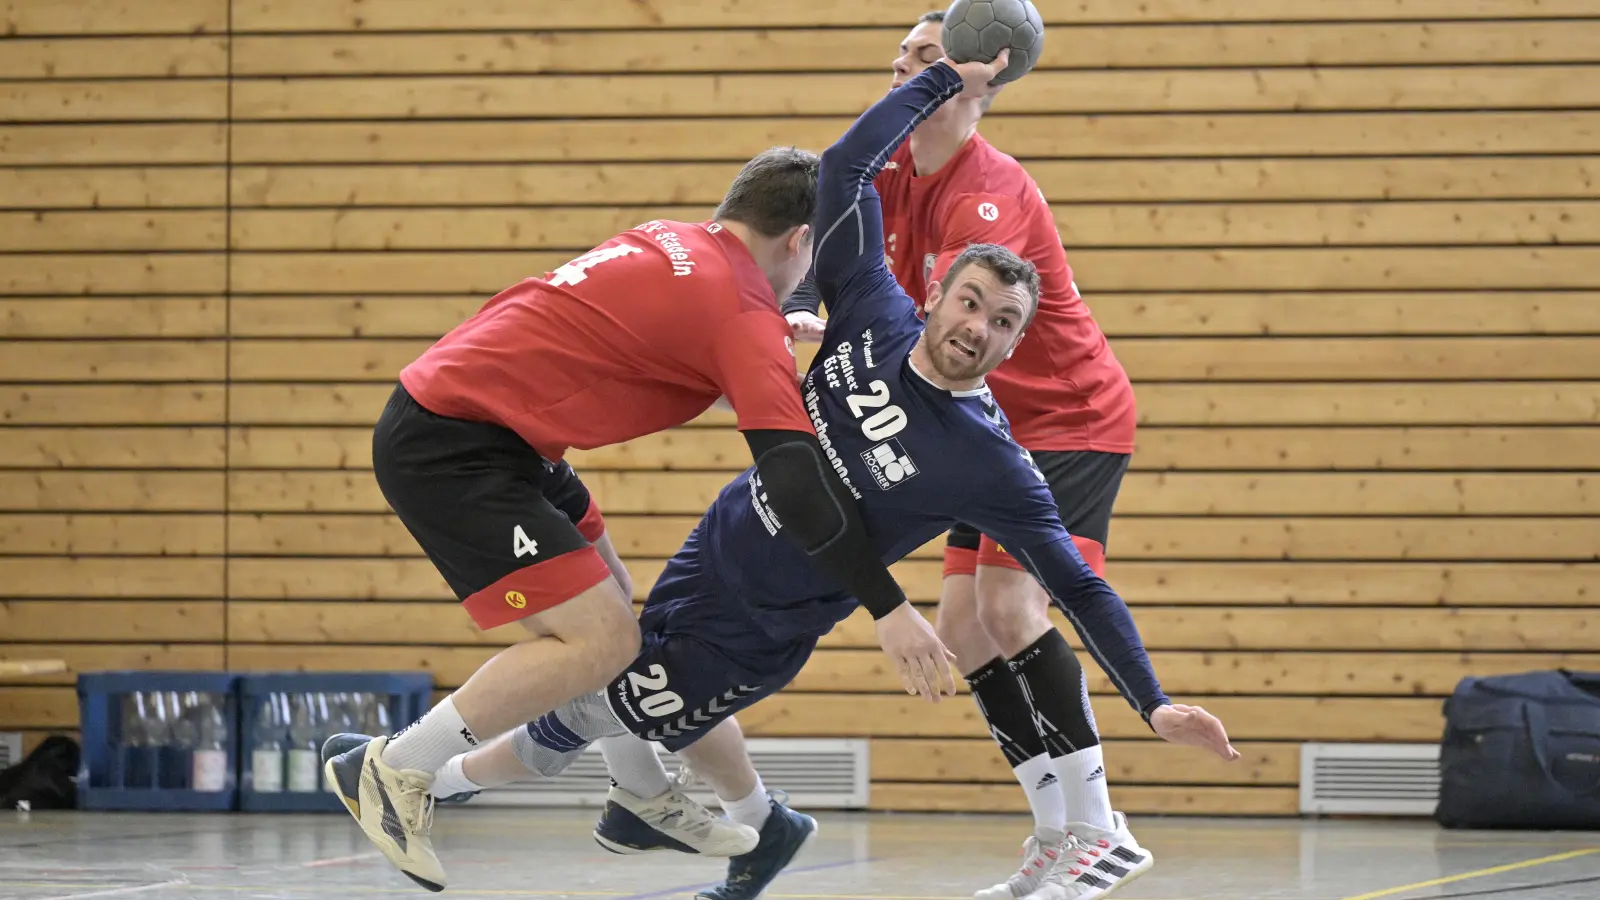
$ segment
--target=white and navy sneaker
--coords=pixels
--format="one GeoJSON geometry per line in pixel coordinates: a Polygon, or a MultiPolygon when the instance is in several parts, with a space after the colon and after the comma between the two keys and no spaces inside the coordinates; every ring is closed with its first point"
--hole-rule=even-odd
{"type": "Polygon", "coordinates": [[[613,853],[633,855],[665,850],[716,857],[732,857],[747,853],[756,847],[760,839],[755,829],[716,815],[674,786],[655,798],[641,798],[613,784],[604,809],[593,831],[593,837],[603,848],[613,853]]]}
{"type": "Polygon", "coordinates": [[[1107,830],[1083,823],[1068,823],[1069,843],[1062,857],[1037,890],[1027,896],[1025,900],[1097,900],[1112,893],[1146,872],[1154,865],[1153,855],[1138,844],[1128,828],[1125,815],[1116,811],[1113,816],[1116,829],[1107,830]]]}
{"type": "Polygon", "coordinates": [[[974,894],[975,900],[1020,900],[1039,888],[1046,877],[1060,859],[1068,840],[1065,832],[1041,827],[1024,841],[1022,852],[1022,863],[1018,871],[1009,877],[1007,881],[979,891],[974,894]]]}
{"type": "Polygon", "coordinates": [[[760,842],[756,848],[745,854],[732,857],[729,861],[727,878],[722,883],[696,893],[695,900],[757,900],[783,869],[792,863],[817,836],[819,826],[812,817],[789,809],[769,793],[770,813],[760,832],[760,842]]]}

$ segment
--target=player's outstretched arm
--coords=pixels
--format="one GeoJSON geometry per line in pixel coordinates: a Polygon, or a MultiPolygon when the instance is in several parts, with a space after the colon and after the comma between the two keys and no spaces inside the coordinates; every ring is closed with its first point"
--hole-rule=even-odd
{"type": "Polygon", "coordinates": [[[1005,544],[1044,587],[1056,606],[1063,611],[1097,662],[1160,737],[1172,743],[1201,746],[1232,762],[1241,756],[1230,744],[1221,721],[1200,707],[1175,705],[1162,691],[1128,606],[1103,578],[1093,572],[1063,528],[1058,539],[1028,547],[1005,544]]]}
{"type": "Polygon", "coordinates": [[[1053,499],[1019,447],[1014,458],[996,466],[998,481],[984,479],[983,488],[968,499],[964,519],[996,539],[1033,575],[1078,633],[1088,651],[1122,694],[1160,737],[1174,743],[1202,746],[1231,761],[1239,758],[1219,720],[1199,707],[1174,706],[1162,689],[1126,602],[1084,560],[1060,521],[1053,499]]]}
{"type": "Polygon", "coordinates": [[[1009,51],[1004,51],[991,63],[968,62],[957,65],[943,59],[883,97],[860,116],[844,135],[821,155],[816,218],[817,237],[812,274],[820,300],[832,315],[842,313],[853,299],[884,296],[904,298],[885,263],[881,203],[872,182],[912,130],[948,100],[964,90],[977,95],[989,91],[988,83],[1005,67],[1009,51]]]}

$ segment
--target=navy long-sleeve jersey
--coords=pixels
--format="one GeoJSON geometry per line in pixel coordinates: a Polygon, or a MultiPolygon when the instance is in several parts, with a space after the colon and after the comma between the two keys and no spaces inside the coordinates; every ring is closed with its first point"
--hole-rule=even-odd
{"type": "MultiPolygon", "coordinates": [[[[1108,584],[1089,569],[1062,525],[1052,497],[1026,451],[1010,439],[1007,421],[986,388],[956,393],[936,386],[916,370],[908,356],[924,330],[913,304],[885,264],[880,204],[872,179],[913,128],[963,87],[957,73],[938,63],[879,101],[822,157],[816,225],[815,282],[830,313],[820,351],[803,382],[803,401],[832,469],[858,500],[867,528],[886,563],[896,561],[946,531],[957,518],[994,537],[1038,579],[1127,700],[1144,715],[1166,701],[1126,605],[1108,584]]],[[[765,503],[761,481],[753,467],[725,488],[705,516],[702,550],[709,572],[746,605],[760,628],[778,639],[822,634],[853,611],[857,602],[810,564],[804,552],[777,534],[782,525],[765,503]]]]}

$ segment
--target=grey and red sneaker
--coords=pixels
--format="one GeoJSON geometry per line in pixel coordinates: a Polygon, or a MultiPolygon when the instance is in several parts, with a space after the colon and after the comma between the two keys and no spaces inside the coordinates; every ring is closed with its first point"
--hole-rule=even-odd
{"type": "Polygon", "coordinates": [[[1026,896],[1025,900],[1097,900],[1111,894],[1149,870],[1154,862],[1152,854],[1140,846],[1131,834],[1124,815],[1117,811],[1112,817],[1117,828],[1110,831],[1084,823],[1068,823],[1069,847],[1038,889],[1026,896]]]}

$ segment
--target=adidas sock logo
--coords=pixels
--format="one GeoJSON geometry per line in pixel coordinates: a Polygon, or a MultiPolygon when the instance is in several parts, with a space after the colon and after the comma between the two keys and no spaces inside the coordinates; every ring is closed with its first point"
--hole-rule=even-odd
{"type": "Polygon", "coordinates": [[[1086,783],[1094,781],[1105,777],[1105,771],[1103,766],[1097,766],[1097,768],[1085,779],[1086,783]]]}
{"type": "Polygon", "coordinates": [[[1042,790],[1050,786],[1058,784],[1058,780],[1054,773],[1046,773],[1035,786],[1035,790],[1042,790]]]}

